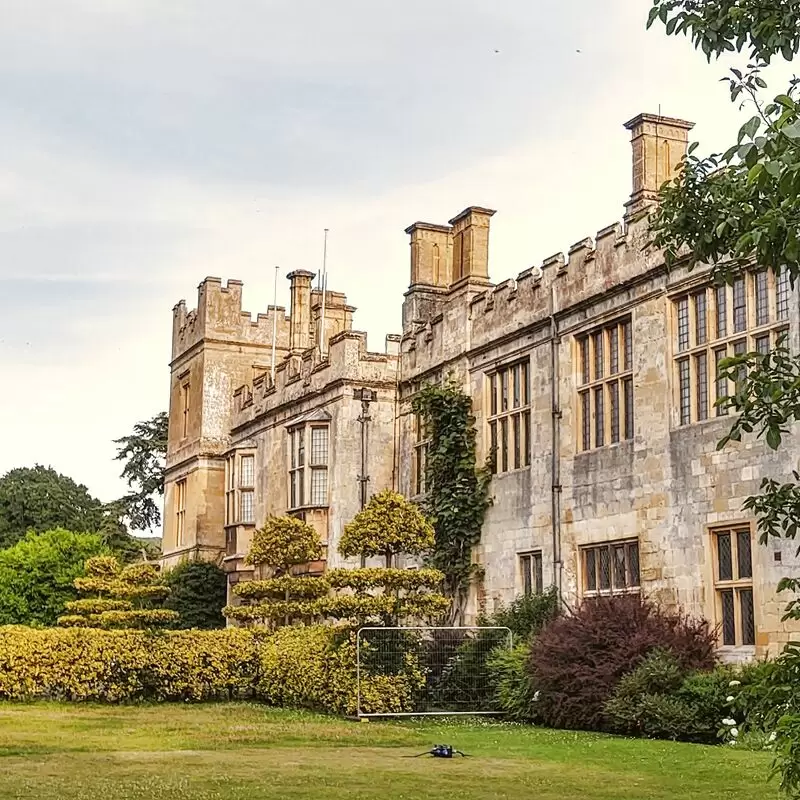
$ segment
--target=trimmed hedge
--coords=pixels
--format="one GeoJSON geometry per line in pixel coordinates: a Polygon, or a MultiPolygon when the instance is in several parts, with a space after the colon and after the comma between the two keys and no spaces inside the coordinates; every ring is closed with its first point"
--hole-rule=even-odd
{"type": "MultiPolygon", "coordinates": [[[[356,650],[352,632],[327,626],[282,628],[271,635],[264,630],[232,629],[209,631],[113,631],[89,628],[33,629],[22,627],[0,627],[0,700],[50,699],[115,703],[137,701],[203,701],[252,697],[277,706],[289,706],[352,714],[356,711],[356,650]]],[[[410,658],[399,673],[362,677],[362,709],[372,711],[409,711],[412,694],[425,680],[410,658]]]]}

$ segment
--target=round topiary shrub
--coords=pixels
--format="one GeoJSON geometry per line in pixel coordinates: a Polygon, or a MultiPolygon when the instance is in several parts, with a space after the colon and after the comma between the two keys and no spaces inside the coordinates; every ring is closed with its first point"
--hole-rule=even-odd
{"type": "Polygon", "coordinates": [[[534,717],[543,724],[561,728],[603,730],[605,726],[604,706],[623,677],[634,670],[656,648],[672,653],[681,671],[708,670],[714,666],[714,635],[706,621],[691,619],[679,613],[666,611],[636,595],[586,599],[574,613],[559,617],[546,626],[532,644],[528,668],[537,693],[534,717]]]}

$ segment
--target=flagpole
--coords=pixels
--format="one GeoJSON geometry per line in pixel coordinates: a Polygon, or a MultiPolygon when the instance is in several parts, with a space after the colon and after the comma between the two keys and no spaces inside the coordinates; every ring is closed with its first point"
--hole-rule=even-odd
{"type": "Polygon", "coordinates": [[[327,241],[329,229],[325,227],[324,232],[323,261],[322,274],[321,280],[322,296],[321,322],[320,329],[320,342],[319,340],[320,355],[324,358],[327,344],[325,340],[325,325],[326,305],[327,283],[327,241]]]}
{"type": "Polygon", "coordinates": [[[274,287],[273,314],[272,344],[271,363],[271,379],[273,386],[275,381],[276,357],[277,320],[277,289],[279,266],[275,266],[274,287]]]}

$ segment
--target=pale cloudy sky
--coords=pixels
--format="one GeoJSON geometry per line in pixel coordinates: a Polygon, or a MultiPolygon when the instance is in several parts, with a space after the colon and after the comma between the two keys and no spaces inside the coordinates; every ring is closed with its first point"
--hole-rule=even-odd
{"type": "MultiPolygon", "coordinates": [[[[630,147],[622,123],[643,110],[697,121],[694,135],[710,148],[725,146],[738,119],[719,80],[724,67],[707,64],[687,43],[644,28],[648,0],[171,0],[0,0],[0,472],[39,461],[68,474],[106,501],[122,493],[111,440],[166,406],[172,306],[182,297],[193,308],[199,281],[206,275],[243,279],[246,310],[257,311],[271,302],[273,267],[318,269],[323,227],[330,228],[330,287],[347,292],[373,348],[381,348],[385,332],[399,332],[400,306],[408,280],[408,245],[402,229],[415,220],[444,222],[470,203],[499,209],[492,223],[491,270],[493,280],[505,279],[618,219],[630,189],[630,147]]],[[[286,302],[288,284],[282,278],[279,301],[286,302]]]]}

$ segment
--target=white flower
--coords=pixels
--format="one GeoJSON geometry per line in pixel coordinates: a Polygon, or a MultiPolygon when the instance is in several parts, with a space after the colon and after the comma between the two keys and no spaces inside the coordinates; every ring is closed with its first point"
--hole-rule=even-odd
{"type": "Polygon", "coordinates": [[[734,727],[730,729],[730,734],[734,737],[738,737],[739,732],[737,728],[735,727],[734,727]]]}
{"type": "Polygon", "coordinates": [[[729,745],[734,746],[738,743],[737,742],[735,739],[732,739],[728,741],[728,743],[729,745]]]}
{"type": "Polygon", "coordinates": [[[736,721],[734,719],[730,718],[725,718],[722,720],[722,724],[730,726],[734,726],[736,725],[736,721]]]}
{"type": "Polygon", "coordinates": [[[733,680],[729,682],[729,687],[732,687],[741,685],[741,682],[737,680],[733,680]]]}
{"type": "Polygon", "coordinates": [[[538,701],[540,695],[540,691],[537,690],[534,694],[533,696],[533,700],[534,702],[538,701]]]}
{"type": "Polygon", "coordinates": [[[734,697],[733,695],[729,695],[726,699],[726,703],[727,701],[729,703],[734,701],[734,697]]]}
{"type": "Polygon", "coordinates": [[[768,739],[769,742],[773,742],[776,740],[777,736],[776,732],[774,730],[770,735],[768,739]]]}

